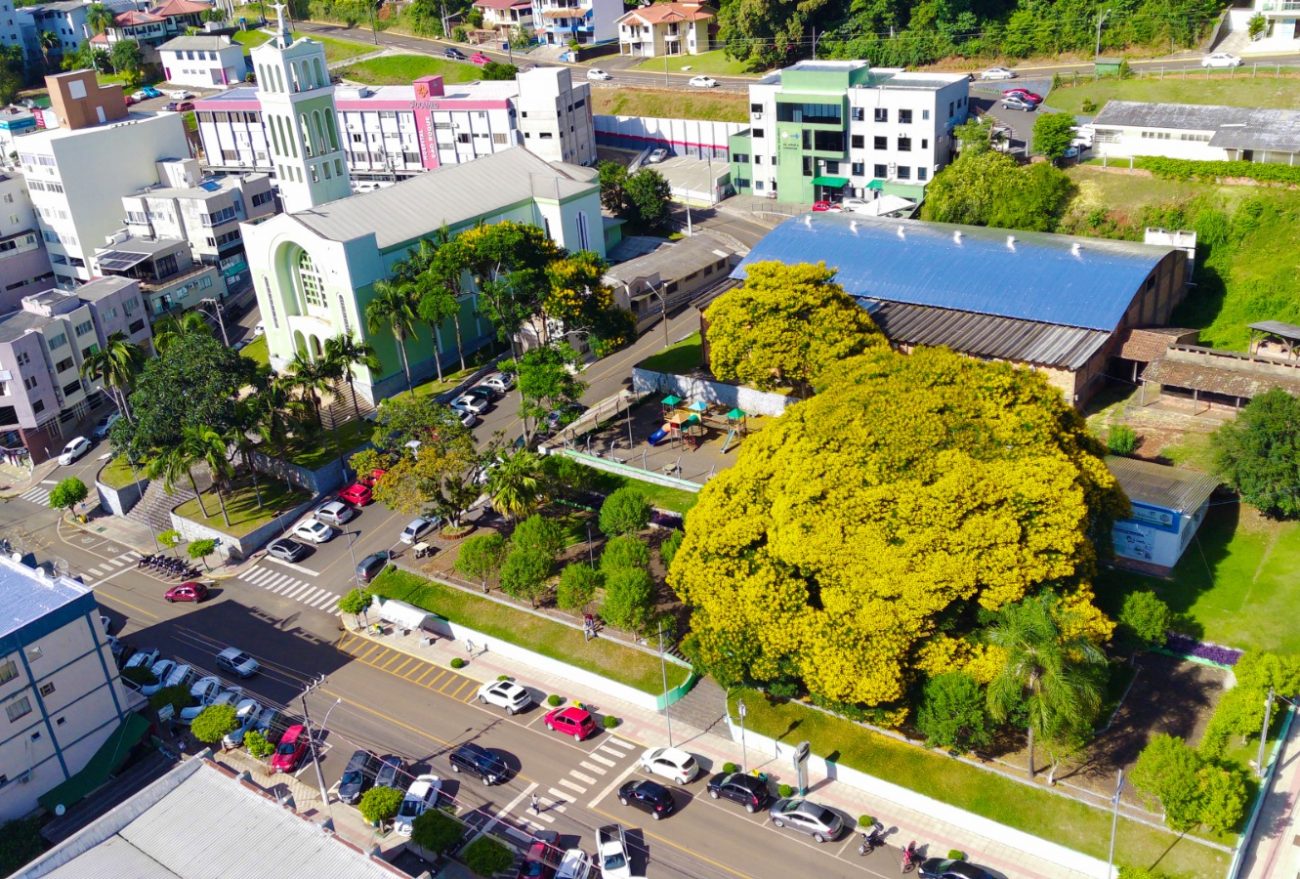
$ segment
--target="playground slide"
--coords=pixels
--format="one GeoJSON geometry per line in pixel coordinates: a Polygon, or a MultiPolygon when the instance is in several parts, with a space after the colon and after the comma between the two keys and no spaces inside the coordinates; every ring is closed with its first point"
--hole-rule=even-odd
{"type": "Polygon", "coordinates": [[[648,441],[651,446],[656,446],[665,441],[668,437],[668,431],[664,428],[661,427],[648,437],[648,441]]]}

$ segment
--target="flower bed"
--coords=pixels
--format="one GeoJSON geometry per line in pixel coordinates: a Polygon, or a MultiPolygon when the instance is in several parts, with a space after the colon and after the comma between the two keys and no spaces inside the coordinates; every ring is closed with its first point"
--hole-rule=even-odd
{"type": "Polygon", "coordinates": [[[1202,642],[1184,635],[1170,634],[1165,642],[1164,650],[1176,656],[1183,657],[1193,660],[1200,660],[1226,667],[1230,667],[1236,664],[1243,654],[1241,650],[1207,642],[1202,642]]]}

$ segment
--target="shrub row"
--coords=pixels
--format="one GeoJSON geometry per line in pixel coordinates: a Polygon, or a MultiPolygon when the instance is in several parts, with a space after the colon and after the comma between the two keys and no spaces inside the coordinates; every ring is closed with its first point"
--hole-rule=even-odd
{"type": "Polygon", "coordinates": [[[1163,157],[1135,157],[1134,166],[1150,171],[1156,177],[1177,180],[1214,180],[1224,178],[1244,178],[1261,182],[1300,185],[1300,166],[1240,161],[1206,161],[1178,159],[1163,157]]]}

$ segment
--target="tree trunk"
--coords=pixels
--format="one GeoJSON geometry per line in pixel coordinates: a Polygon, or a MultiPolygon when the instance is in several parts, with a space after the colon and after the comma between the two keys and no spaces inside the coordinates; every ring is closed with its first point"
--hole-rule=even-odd
{"type": "Polygon", "coordinates": [[[260,496],[260,489],[253,460],[250,456],[245,458],[245,463],[248,468],[252,481],[259,510],[263,508],[263,502],[260,496]]]}
{"type": "Polygon", "coordinates": [[[219,505],[223,518],[226,527],[230,529],[231,525],[228,515],[223,495],[219,486],[214,479],[214,483],[213,487],[219,501],[219,505]]]}
{"type": "Polygon", "coordinates": [[[1027,728],[1028,756],[1028,773],[1031,780],[1035,777],[1036,772],[1034,758],[1034,730],[1032,724],[1027,728]]]}
{"type": "Polygon", "coordinates": [[[441,363],[439,329],[437,324],[430,324],[433,344],[433,353],[437,378],[439,383],[444,381],[441,363]]]}
{"type": "Polygon", "coordinates": [[[458,357],[461,371],[465,371],[467,367],[465,362],[463,346],[462,331],[459,307],[453,318],[458,357]]]}
{"type": "Polygon", "coordinates": [[[354,381],[350,368],[347,374],[346,381],[350,395],[354,404],[354,416],[359,420],[361,416],[354,386],[354,381]]]}
{"type": "Polygon", "coordinates": [[[198,487],[191,469],[187,468],[187,474],[191,482],[192,487],[195,493],[201,512],[205,519],[209,518],[198,487]]]}
{"type": "Polygon", "coordinates": [[[414,397],[414,392],[409,364],[403,340],[398,338],[398,348],[402,363],[404,372],[408,387],[408,392],[414,397]]]}

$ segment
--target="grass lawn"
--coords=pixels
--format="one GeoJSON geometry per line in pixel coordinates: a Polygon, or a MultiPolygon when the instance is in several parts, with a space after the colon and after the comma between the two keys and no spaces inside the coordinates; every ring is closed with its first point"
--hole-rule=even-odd
{"type": "MultiPolygon", "coordinates": [[[[727,58],[723,50],[719,49],[701,54],[672,56],[666,59],[668,71],[695,74],[709,74],[721,76],[733,76],[758,75],[747,68],[747,62],[727,58]]],[[[638,64],[635,69],[662,73],[665,69],[665,58],[650,58],[638,64]]],[[[594,63],[599,66],[599,58],[594,63]]]]}
{"type": "Polygon", "coordinates": [[[310,469],[316,469],[338,458],[341,453],[345,460],[350,452],[370,440],[373,430],[373,425],[364,419],[354,419],[330,431],[325,431],[309,441],[310,445],[292,448],[288,456],[289,460],[298,465],[310,469]]]}
{"type": "Polygon", "coordinates": [[[680,90],[663,90],[619,87],[619,88],[592,88],[593,112],[598,114],[685,118],[731,122],[745,122],[749,121],[748,96],[743,93],[695,90],[685,93],[680,90]]]}
{"type": "Polygon", "coordinates": [[[203,493],[202,501],[211,516],[205,518],[200,509],[198,499],[191,499],[176,509],[177,514],[236,537],[244,536],[269,522],[283,512],[310,499],[311,493],[301,490],[289,490],[282,481],[263,477],[258,481],[263,506],[258,508],[256,495],[251,484],[241,485],[225,496],[226,509],[230,519],[230,526],[226,527],[216,494],[210,490],[203,493]]]}
{"type": "Polygon", "coordinates": [[[1182,441],[1165,446],[1161,451],[1162,456],[1169,459],[1176,466],[1185,467],[1209,473],[1214,471],[1214,457],[1209,434],[1188,432],[1184,434],[1182,441]]]}
{"type": "MultiPolygon", "coordinates": [[[[118,456],[109,461],[99,474],[97,480],[116,490],[124,488],[135,483],[136,479],[125,456],[118,456]]],[[[147,481],[144,464],[138,464],[135,470],[142,482],[147,481]]]]}
{"type": "Polygon", "coordinates": [[[382,56],[361,61],[335,71],[342,78],[373,85],[409,85],[414,79],[428,75],[443,75],[445,83],[457,83],[478,80],[481,76],[481,68],[475,65],[421,55],[410,55],[400,54],[382,56]]]}
{"type": "Polygon", "coordinates": [[[699,497],[698,493],[655,484],[630,477],[589,468],[596,474],[593,484],[594,489],[606,494],[623,487],[632,486],[645,497],[652,506],[680,514],[684,514],[698,502],[699,497]]]}
{"type": "Polygon", "coordinates": [[[250,359],[261,365],[269,365],[269,351],[266,336],[262,335],[254,340],[240,351],[241,355],[250,359]]]}
{"type": "Polygon", "coordinates": [[[697,332],[643,360],[637,366],[644,369],[669,374],[684,374],[700,367],[703,361],[701,333],[697,332]]]}
{"type": "MultiPolygon", "coordinates": [[[[932,752],[879,736],[849,722],[797,704],[769,704],[760,692],[745,691],[748,728],[791,744],[807,739],[817,755],[830,755],[837,763],[849,766],[999,822],[1105,860],[1107,854],[1111,820],[1109,813],[1043,790],[1038,790],[932,752]]],[[[1205,877],[1223,875],[1229,856],[1188,839],[1121,819],[1117,839],[1117,863],[1146,867],[1158,861],[1160,870],[1171,875],[1205,877]]]]}
{"type": "Polygon", "coordinates": [[[245,47],[245,54],[248,55],[248,50],[257,46],[261,45],[271,39],[272,34],[266,31],[259,29],[250,29],[235,33],[232,37],[233,41],[245,47]]]}
{"type": "MultiPolygon", "coordinates": [[[[610,639],[598,637],[588,642],[578,630],[394,568],[389,568],[371,583],[370,590],[384,597],[400,600],[551,658],[574,665],[651,694],[659,694],[663,690],[660,661],[656,656],[631,649],[610,639]]],[[[681,684],[687,677],[687,670],[671,664],[668,669],[670,688],[681,684]]]]}
{"type": "MultiPolygon", "coordinates": [[[[312,33],[306,35],[322,44],[325,49],[327,62],[337,62],[378,50],[373,44],[324,36],[312,33]]],[[[261,45],[271,39],[271,33],[258,29],[250,29],[233,34],[234,41],[244,46],[246,56],[249,49],[261,45]]]]}
{"type": "Polygon", "coordinates": [[[1093,81],[1083,81],[1076,85],[1067,84],[1052,90],[1046,102],[1053,110],[1081,113],[1084,100],[1092,100],[1100,109],[1108,99],[1163,103],[1179,103],[1270,108],[1294,108],[1300,101],[1300,78],[1289,74],[1280,77],[1268,72],[1252,79],[1248,68],[1243,67],[1239,72],[1206,74],[1201,72],[1169,73],[1162,79],[1154,77],[1140,77],[1124,80],[1111,77],[1093,81]]]}
{"type": "Polygon", "coordinates": [[[1097,587],[1099,603],[1112,613],[1119,596],[1135,588],[1154,590],[1174,611],[1184,614],[1198,638],[1238,648],[1290,652],[1300,651],[1300,631],[1293,622],[1300,614],[1300,592],[1294,588],[1294,572],[1300,568],[1300,523],[1268,521],[1246,505],[1226,503],[1212,506],[1197,535],[1168,581],[1117,570],[1102,571],[1097,587]]]}

